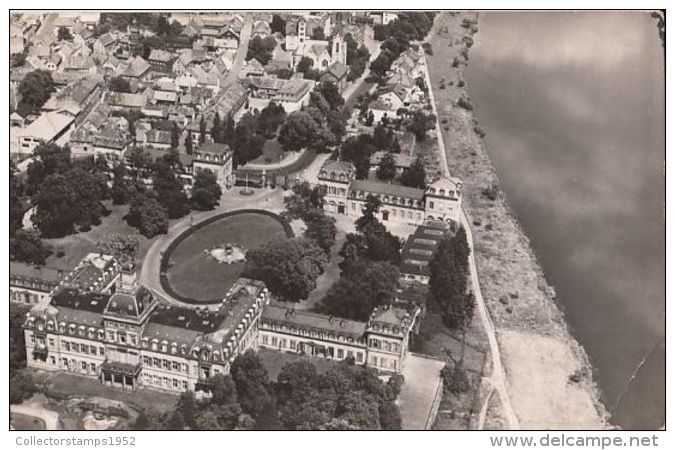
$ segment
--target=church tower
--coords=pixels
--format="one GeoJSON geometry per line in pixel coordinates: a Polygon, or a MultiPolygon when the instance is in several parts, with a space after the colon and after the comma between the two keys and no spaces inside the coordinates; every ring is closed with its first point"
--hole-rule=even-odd
{"type": "Polygon", "coordinates": [[[332,43],[332,47],[331,54],[332,63],[338,62],[346,65],[347,61],[347,46],[346,42],[342,38],[342,33],[338,32],[333,39],[332,43]]]}

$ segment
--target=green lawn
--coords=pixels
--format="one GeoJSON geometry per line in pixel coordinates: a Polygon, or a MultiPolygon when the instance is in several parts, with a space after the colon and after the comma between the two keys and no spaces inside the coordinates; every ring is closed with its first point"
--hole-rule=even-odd
{"type": "Polygon", "coordinates": [[[256,164],[271,164],[280,162],[284,156],[284,152],[280,144],[275,138],[271,140],[267,140],[264,145],[262,154],[258,157],[251,161],[251,163],[256,164]]]}
{"type": "Polygon", "coordinates": [[[255,213],[242,213],[223,218],[196,231],[177,245],[170,256],[170,266],[167,273],[168,281],[175,292],[180,295],[197,300],[207,301],[222,298],[244,269],[245,262],[229,264],[219,263],[204,251],[229,243],[238,244],[246,250],[256,248],[269,241],[286,237],[283,225],[273,217],[255,213]]]}
{"type": "Polygon", "coordinates": [[[153,408],[162,412],[172,410],[175,406],[175,404],[178,399],[177,395],[141,388],[134,391],[125,391],[120,389],[102,385],[98,380],[68,373],[58,373],[48,377],[46,384],[47,393],[52,392],[61,396],[94,397],[99,397],[134,405],[143,409],[153,408]]]}
{"type": "Polygon", "coordinates": [[[136,258],[138,262],[142,262],[144,257],[152,242],[137,232],[135,228],[129,226],[124,219],[128,211],[128,205],[114,205],[110,202],[104,202],[105,206],[111,211],[109,215],[102,218],[102,223],[88,231],[53,239],[45,239],[46,243],[52,247],[53,253],[46,261],[46,266],[52,268],[63,270],[70,270],[76,266],[83,257],[92,252],[96,251],[96,244],[106,240],[117,234],[135,236],[139,242],[139,250],[136,258]],[[58,252],[64,253],[61,257],[58,252]]]}

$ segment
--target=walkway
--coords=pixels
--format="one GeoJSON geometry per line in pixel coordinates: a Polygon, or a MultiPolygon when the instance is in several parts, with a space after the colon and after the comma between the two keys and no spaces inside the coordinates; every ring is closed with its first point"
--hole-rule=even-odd
{"type": "MultiPolygon", "coordinates": [[[[481,292],[473,250],[473,238],[469,221],[463,208],[459,219],[466,231],[469,246],[472,250],[469,258],[471,287],[476,301],[476,310],[488,337],[492,366],[492,373],[489,379],[500,398],[503,409],[503,413],[507,422],[508,429],[515,430],[520,428],[518,418],[513,408],[506,386],[506,379],[501,360],[500,351],[497,341],[494,327],[481,292]]],[[[440,155],[440,161],[445,176],[450,177],[445,146],[439,122],[437,119],[436,126],[440,155]]],[[[433,85],[430,77],[426,55],[424,54],[425,62],[424,66],[425,78],[428,87],[433,113],[438,117],[436,101],[433,92],[433,85]]],[[[436,27],[441,21],[437,19],[428,37],[436,35],[436,27]]]]}
{"type": "Polygon", "coordinates": [[[440,374],[446,362],[421,355],[409,353],[406,358],[402,374],[406,378],[397,401],[400,408],[403,430],[422,430],[429,429],[434,422],[433,417],[438,404],[442,380],[440,374]]]}
{"type": "Polygon", "coordinates": [[[221,85],[221,90],[226,88],[238,80],[239,74],[243,66],[248,50],[249,43],[252,32],[252,19],[251,15],[247,14],[244,17],[244,21],[240,35],[240,41],[236,56],[230,70],[221,85]]]}
{"type": "Polygon", "coordinates": [[[169,229],[168,233],[157,238],[147,252],[141,268],[140,283],[148,288],[166,302],[178,306],[194,307],[194,305],[187,305],[171,297],[161,286],[160,279],[161,260],[164,252],[174,239],[193,225],[212,217],[232,210],[251,208],[263,209],[274,212],[279,213],[283,210],[283,202],[281,198],[284,193],[279,189],[272,190],[264,189],[255,189],[255,193],[250,196],[243,196],[239,194],[240,187],[236,187],[223,193],[219,207],[213,210],[189,215],[178,221],[169,229]]]}

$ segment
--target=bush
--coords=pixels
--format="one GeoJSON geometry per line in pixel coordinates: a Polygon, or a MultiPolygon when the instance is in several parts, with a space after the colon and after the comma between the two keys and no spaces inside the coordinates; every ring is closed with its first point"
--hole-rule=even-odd
{"type": "Polygon", "coordinates": [[[465,109],[469,111],[473,111],[473,106],[468,98],[467,98],[463,96],[457,100],[457,106],[458,106],[465,109]]]}
{"type": "Polygon", "coordinates": [[[495,201],[498,197],[499,192],[499,188],[496,184],[492,184],[492,185],[483,188],[482,193],[483,196],[488,199],[492,201],[495,201]]]}
{"type": "Polygon", "coordinates": [[[456,394],[462,393],[468,391],[470,387],[470,382],[462,364],[458,363],[452,368],[451,368],[446,364],[440,373],[443,380],[444,388],[450,392],[456,394]]]}

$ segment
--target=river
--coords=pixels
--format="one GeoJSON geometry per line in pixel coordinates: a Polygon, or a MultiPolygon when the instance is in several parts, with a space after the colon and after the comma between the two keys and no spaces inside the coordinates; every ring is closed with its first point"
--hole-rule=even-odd
{"type": "Polygon", "coordinates": [[[662,425],[665,417],[665,189],[664,68],[663,51],[655,20],[642,12],[483,12],[480,16],[476,41],[470,52],[467,83],[480,125],[487,133],[485,144],[498,173],[509,202],[530,239],[550,283],[555,287],[573,336],[585,347],[593,365],[604,404],[612,415],[612,423],[627,429],[653,429],[662,425]]]}

